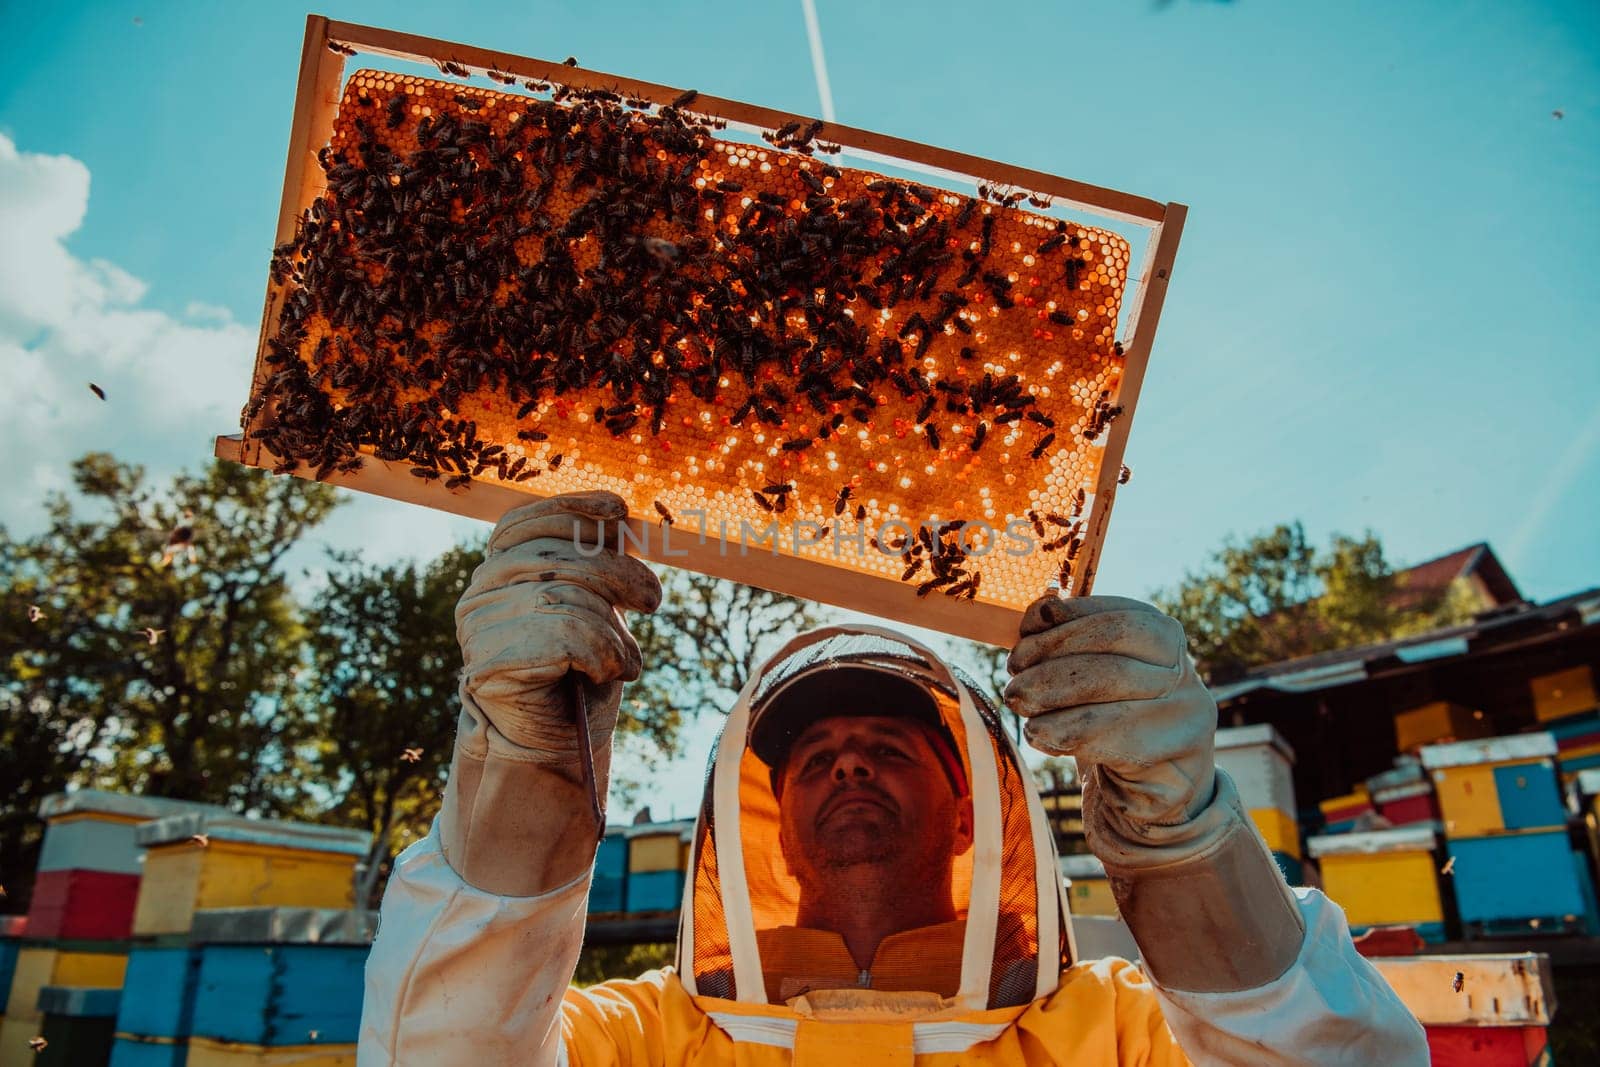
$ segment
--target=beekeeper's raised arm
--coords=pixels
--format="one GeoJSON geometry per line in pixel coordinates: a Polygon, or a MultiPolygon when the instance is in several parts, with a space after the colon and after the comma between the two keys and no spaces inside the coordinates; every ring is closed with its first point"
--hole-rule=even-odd
{"type": "Polygon", "coordinates": [[[455,616],[463,660],[458,734],[443,804],[429,839],[400,858],[393,877],[406,888],[386,894],[380,931],[369,967],[359,1057],[361,1064],[540,1063],[539,1046],[528,1047],[530,1029],[548,1038],[581,948],[588,886],[601,830],[594,819],[568,675],[582,676],[598,797],[605,798],[622,684],[641,674],[640,652],[620,612],[652,612],[660,605],[660,582],[643,563],[616,550],[616,525],[627,517],[626,503],[613,493],[565,494],[515,508],[498,523],[455,616]],[[516,938],[499,937],[496,923],[512,905],[540,901],[516,927],[516,938]],[[502,975],[534,976],[531,987],[502,988],[502,975]]]}

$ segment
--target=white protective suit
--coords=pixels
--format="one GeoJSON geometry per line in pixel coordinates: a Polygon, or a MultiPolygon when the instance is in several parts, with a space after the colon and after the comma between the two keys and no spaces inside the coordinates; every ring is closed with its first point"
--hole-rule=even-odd
{"type": "MultiPolygon", "coordinates": [[[[1407,1067],[1428,1062],[1422,1029],[1371,965],[1355,952],[1341,911],[1317,890],[1269,888],[1303,923],[1303,938],[1286,971],[1253,988],[1196,993],[1157,985],[1126,960],[1077,960],[1049,824],[1018,753],[982,694],[921,644],[873,627],[834,627],[799,636],[767,662],[741,692],[714,754],[698,823],[681,917],[677,967],[584,990],[567,988],[583,940],[589,874],[536,896],[501,895],[471,886],[450,866],[441,843],[441,822],[542,800],[519,794],[519,752],[467,700],[446,809],[428,837],[400,855],[388,886],[368,970],[358,1067],[487,1067],[554,1064],[674,1067],[689,1064],[765,1065],[1150,1064],[1350,1065],[1407,1067]],[[930,687],[962,755],[974,805],[974,845],[956,861],[954,946],[960,979],[952,995],[872,988],[812,989],[785,1002],[769,999],[780,984],[764,954],[793,929],[798,892],[777,848],[777,808],[767,768],[746,746],[751,707],[789,678],[840,657],[908,674],[930,687]]],[[[1218,773],[1215,794],[1203,814],[1241,878],[1281,879],[1225,775],[1218,773]]],[[[1179,943],[1219,960],[1250,947],[1227,943],[1230,901],[1204,902],[1180,915],[1179,943]]],[[[1125,905],[1135,937],[1147,946],[1174,934],[1158,929],[1154,896],[1125,905]]],[[[899,936],[898,965],[880,948],[883,972],[939,954],[938,940],[899,936]]],[[[1184,883],[1177,871],[1148,876],[1219,895],[1231,892],[1227,873],[1184,883]]]]}

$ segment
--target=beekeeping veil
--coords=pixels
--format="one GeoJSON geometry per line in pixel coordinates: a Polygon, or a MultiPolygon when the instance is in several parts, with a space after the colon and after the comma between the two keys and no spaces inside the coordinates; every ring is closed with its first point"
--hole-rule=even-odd
{"type": "MultiPolygon", "coordinates": [[[[769,766],[749,745],[751,725],[784,691],[844,664],[884,674],[887,692],[909,680],[931,695],[941,725],[953,738],[972,797],[974,844],[955,860],[952,885],[954,914],[966,921],[957,1006],[977,1010],[1025,1004],[1054,991],[1061,968],[1073,959],[1072,935],[1053,839],[1036,791],[995,710],[976,685],[915,640],[875,626],[833,626],[797,636],[754,672],[735,702],[713,753],[696,830],[680,923],[677,967],[689,993],[757,1004],[769,1003],[757,932],[797,924],[800,886],[787,868],[779,843],[779,812],[769,766]]],[[[830,713],[824,702],[816,718],[830,713]]]]}

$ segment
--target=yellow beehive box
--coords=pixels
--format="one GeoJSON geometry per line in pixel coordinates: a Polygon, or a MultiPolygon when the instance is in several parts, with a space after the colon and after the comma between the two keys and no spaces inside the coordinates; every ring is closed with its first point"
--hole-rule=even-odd
{"type": "Polygon", "coordinates": [[[640,873],[682,869],[683,850],[680,832],[675,830],[665,833],[642,834],[631,838],[629,842],[629,872],[640,873]]]}
{"type": "Polygon", "coordinates": [[[1507,828],[1496,776],[1497,769],[1550,761],[1557,755],[1556,743],[1549,733],[1518,735],[1424,747],[1420,752],[1423,765],[1433,780],[1441,818],[1447,835],[1451,837],[1479,837],[1502,832],[1507,828]]]}
{"type": "Polygon", "coordinates": [[[353,907],[355,866],[370,846],[366,833],[359,831],[286,822],[271,822],[232,816],[186,815],[163,819],[139,828],[139,843],[147,849],[145,867],[135,911],[133,933],[140,936],[188,932],[194,912],[205,909],[262,906],[346,908],[353,907]]]}
{"type": "Polygon", "coordinates": [[[7,1017],[0,1019],[0,1065],[7,1067],[31,1064],[35,1062],[35,1054],[29,1044],[31,1039],[40,1035],[41,1020],[37,1018],[27,1019],[7,1017]]]}
{"type": "Polygon", "coordinates": [[[1076,915],[1118,917],[1119,911],[1105,874],[1103,863],[1094,855],[1080,854],[1059,857],[1059,868],[1067,883],[1067,893],[1071,914],[1076,915]]]}
{"type": "Polygon", "coordinates": [[[314,1067],[354,1067],[356,1060],[356,1045],[349,1044],[272,1046],[268,1047],[219,1041],[197,1036],[189,1038],[186,1063],[191,1067],[314,1067]]]}
{"type": "Polygon", "coordinates": [[[1493,729],[1482,712],[1451,702],[1437,701],[1397,714],[1394,719],[1397,747],[1401,752],[1411,752],[1422,746],[1456,740],[1474,739],[1489,736],[1493,729]]]}
{"type": "Polygon", "coordinates": [[[1287,854],[1297,859],[1302,857],[1298,823],[1293,815],[1276,808],[1252,808],[1248,813],[1270,850],[1287,854]]]}
{"type": "Polygon", "coordinates": [[[31,944],[19,950],[5,1013],[6,1019],[31,1022],[40,1018],[37,1006],[38,991],[46,986],[121,988],[127,961],[127,955],[121,952],[68,950],[31,944]]]}
{"type": "Polygon", "coordinates": [[[1600,703],[1596,695],[1593,673],[1590,667],[1584,665],[1532,678],[1529,682],[1537,718],[1542,722],[1594,710],[1600,703]]]}
{"type": "Polygon", "coordinates": [[[1430,826],[1411,826],[1388,830],[1312,837],[1307,844],[1309,855],[1319,861],[1324,893],[1343,908],[1351,926],[1442,923],[1444,917],[1435,857],[1438,840],[1436,831],[1430,826]]]}

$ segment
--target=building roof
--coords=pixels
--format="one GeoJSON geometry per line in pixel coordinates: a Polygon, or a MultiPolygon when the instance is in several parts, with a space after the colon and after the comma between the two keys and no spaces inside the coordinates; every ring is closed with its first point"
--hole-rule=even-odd
{"type": "Polygon", "coordinates": [[[1480,542],[1436,558],[1423,562],[1396,572],[1397,588],[1391,605],[1400,610],[1417,607],[1444,594],[1457,579],[1477,577],[1493,605],[1516,603],[1523,599],[1515,584],[1487,543],[1480,542]]]}
{"type": "Polygon", "coordinates": [[[1471,622],[1397,640],[1343,649],[1253,667],[1236,681],[1211,688],[1219,706],[1259,689],[1298,693],[1327,689],[1409,669],[1414,665],[1463,656],[1545,634],[1579,627],[1600,626],[1600,586],[1539,605],[1519,601],[1494,607],[1476,616],[1471,622]]]}

